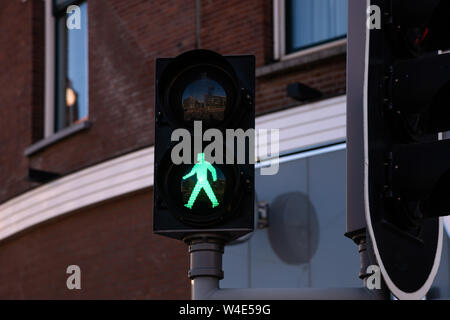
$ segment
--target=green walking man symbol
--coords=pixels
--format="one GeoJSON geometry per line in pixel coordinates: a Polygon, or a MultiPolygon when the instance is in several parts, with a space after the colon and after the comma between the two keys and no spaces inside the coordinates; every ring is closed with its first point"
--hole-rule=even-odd
{"type": "Polygon", "coordinates": [[[181,179],[185,180],[196,174],[197,178],[197,181],[191,194],[187,204],[184,205],[191,210],[195,202],[199,193],[203,188],[212,203],[213,208],[219,205],[218,201],[213,190],[212,189],[207,176],[208,171],[210,171],[213,177],[213,181],[217,181],[217,175],[216,170],[211,163],[206,161],[204,153],[198,153],[197,158],[198,162],[194,166],[190,172],[181,179]]]}

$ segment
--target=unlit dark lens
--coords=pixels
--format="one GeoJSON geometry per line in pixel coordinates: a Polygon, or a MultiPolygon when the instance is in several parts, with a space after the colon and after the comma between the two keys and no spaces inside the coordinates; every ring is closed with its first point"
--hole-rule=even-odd
{"type": "Polygon", "coordinates": [[[187,85],[182,94],[183,119],[185,122],[200,121],[212,122],[219,121],[223,121],[224,119],[227,102],[227,96],[223,87],[216,81],[208,77],[206,73],[203,73],[199,79],[193,81],[187,85]]]}

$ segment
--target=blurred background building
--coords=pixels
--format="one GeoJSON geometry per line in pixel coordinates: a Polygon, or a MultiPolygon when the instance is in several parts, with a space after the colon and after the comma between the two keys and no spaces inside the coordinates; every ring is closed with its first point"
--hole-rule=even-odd
{"type": "MultiPolygon", "coordinates": [[[[269,222],[265,224],[264,213],[255,234],[226,247],[224,259],[225,279],[220,282],[223,287],[358,287],[359,257],[356,246],[345,236],[346,132],[346,56],[347,0],[163,0],[86,0],[9,0],[0,2],[0,269],[0,298],[49,298],[186,299],[190,297],[187,247],[182,243],[152,234],[154,113],[154,73],[156,57],[171,57],[195,48],[211,49],[222,54],[253,54],[257,57],[256,128],[280,128],[280,172],[273,176],[262,176],[256,171],[256,191],[262,213],[269,212],[269,222]],[[78,265],[81,269],[81,290],[67,290],[68,265],[78,265]],[[80,10],[66,10],[76,4],[80,10]]],[[[446,232],[440,269],[429,298],[450,297],[450,259],[449,236],[446,232]]]]}

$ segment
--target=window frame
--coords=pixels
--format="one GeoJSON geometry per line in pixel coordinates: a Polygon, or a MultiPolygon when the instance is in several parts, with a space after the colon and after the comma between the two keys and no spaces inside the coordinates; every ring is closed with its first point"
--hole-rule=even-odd
{"type": "Polygon", "coordinates": [[[51,136],[55,133],[55,103],[56,87],[55,89],[56,63],[55,59],[56,57],[56,47],[55,42],[56,38],[55,29],[56,20],[53,14],[53,0],[45,0],[45,94],[44,103],[45,107],[44,114],[44,138],[47,138],[51,136]]]}
{"type": "Polygon", "coordinates": [[[344,37],[336,38],[307,46],[290,53],[286,53],[286,18],[285,11],[286,5],[285,0],[273,0],[273,54],[274,60],[285,60],[302,56],[331,48],[340,46],[347,43],[347,35],[344,37]]]}
{"type": "MultiPolygon", "coordinates": [[[[67,8],[71,5],[80,5],[88,0],[66,0],[57,6],[53,0],[45,0],[45,87],[44,104],[45,108],[44,113],[44,139],[51,137],[59,132],[69,128],[74,125],[56,130],[57,101],[58,97],[57,82],[59,69],[58,54],[57,23],[59,18],[67,13],[67,8]]],[[[87,90],[88,102],[89,100],[89,73],[88,71],[87,78],[87,90]]],[[[87,67],[89,71],[89,53],[88,52],[87,60],[87,67]]],[[[84,122],[89,122],[89,108],[86,121],[84,122]]],[[[89,52],[89,43],[88,42],[87,47],[89,52]]],[[[90,127],[88,125],[82,127],[90,127]]]]}
{"type": "MultiPolygon", "coordinates": [[[[63,128],[55,132],[56,89],[56,18],[54,14],[54,10],[53,0],[42,0],[44,3],[44,49],[45,53],[44,62],[45,66],[44,73],[44,131],[43,138],[29,146],[24,151],[24,156],[30,157],[46,148],[80,132],[90,129],[91,123],[88,117],[82,121],[74,123],[67,127],[63,128]]],[[[66,5],[89,2],[86,0],[67,1],[62,4],[66,5]]],[[[87,75],[87,94],[89,103],[89,73],[87,75]]],[[[89,72],[89,45],[87,46],[87,67],[89,72]]],[[[89,108],[88,115],[89,117],[89,108]]]]}

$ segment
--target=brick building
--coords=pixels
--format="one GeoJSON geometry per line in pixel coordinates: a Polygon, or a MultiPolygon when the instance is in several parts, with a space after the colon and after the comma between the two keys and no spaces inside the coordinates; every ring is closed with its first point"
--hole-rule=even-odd
{"type": "MultiPolygon", "coordinates": [[[[88,0],[84,1],[56,0],[7,0],[0,4],[0,146],[0,299],[59,298],[188,299],[190,295],[187,247],[182,243],[152,234],[154,114],[154,83],[155,61],[156,57],[171,57],[195,48],[211,49],[222,54],[254,54],[256,58],[256,94],[257,128],[281,128],[280,152],[287,157],[277,179],[287,179],[305,165],[306,171],[284,192],[301,190],[315,206],[309,214],[317,216],[321,232],[337,234],[352,268],[342,267],[348,276],[321,279],[337,286],[348,278],[350,285],[358,285],[358,254],[353,244],[342,236],[345,230],[345,133],[346,1],[262,0],[237,1],[207,0],[88,0]],[[309,86],[321,92],[321,97],[312,101],[287,96],[287,86],[297,83],[309,86]],[[314,199],[316,184],[326,178],[313,172],[322,172],[334,187],[320,191],[330,194],[330,208],[322,208],[320,199],[314,199]],[[68,265],[79,265],[82,273],[82,290],[67,290],[68,265]],[[339,221],[328,229],[325,222],[330,218],[339,221]],[[330,152],[332,159],[324,158],[330,152]]],[[[325,286],[315,280],[323,264],[312,259],[328,252],[329,259],[336,259],[329,240],[319,237],[312,253],[306,258],[280,251],[271,231],[260,229],[248,241],[226,249],[224,286],[246,287],[325,286]],[[285,273],[286,277],[266,276],[274,267],[285,273]]],[[[264,190],[257,190],[258,197],[275,205],[277,195],[264,190]]],[[[437,291],[448,290],[449,270],[440,276],[447,285],[437,291]]],[[[256,178],[263,186],[275,183],[256,178]]]]}

